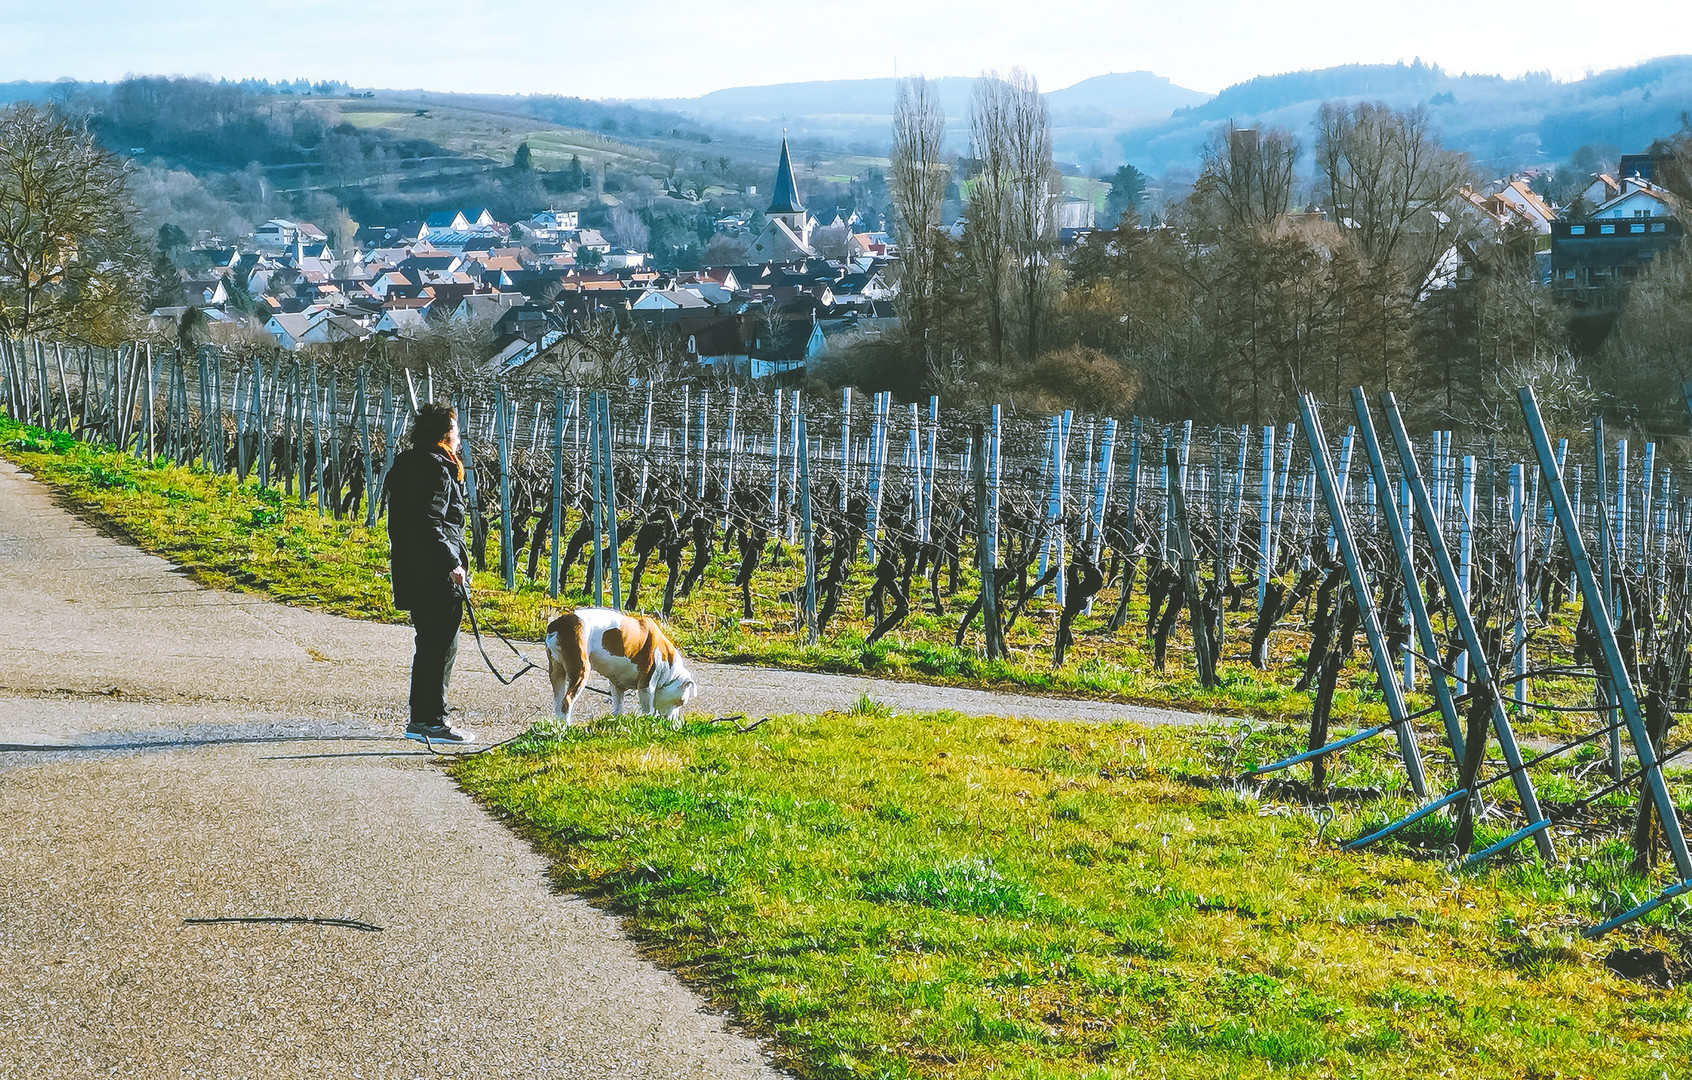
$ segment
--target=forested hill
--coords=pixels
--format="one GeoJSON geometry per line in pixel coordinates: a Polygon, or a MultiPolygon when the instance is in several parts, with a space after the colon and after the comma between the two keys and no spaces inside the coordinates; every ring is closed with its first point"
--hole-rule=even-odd
{"type": "MultiPolygon", "coordinates": [[[[1682,113],[1692,112],[1692,56],[1669,56],[1563,83],[1539,73],[1515,78],[1450,73],[1428,64],[1349,65],[1263,76],[1234,85],[1211,97],[1147,72],[1105,75],[1047,93],[1057,157],[1097,174],[1127,160],[1152,176],[1196,171],[1202,146],[1230,118],[1243,127],[1284,127],[1308,145],[1312,118],[1323,101],[1381,101],[1398,108],[1426,106],[1446,145],[1470,153],[1485,170],[1501,173],[1531,165],[1561,162],[1586,144],[1635,151],[1680,129],[1682,113]]],[[[637,102],[723,130],[764,131],[786,127],[795,138],[855,146],[868,152],[886,153],[895,93],[893,79],[856,79],[728,88],[695,98],[637,102]]],[[[946,114],[949,146],[955,153],[966,153],[971,78],[935,79],[946,114]]]]}
{"type": "Polygon", "coordinates": [[[62,82],[0,84],[0,102],[46,102],[86,121],[108,149],[135,162],[134,190],[149,228],[166,222],[224,237],[240,235],[270,216],[288,216],[339,224],[341,233],[359,222],[398,225],[446,207],[485,206],[507,221],[548,206],[602,206],[599,196],[635,195],[640,205],[674,194],[684,211],[713,192],[736,192],[764,180],[776,155],[776,136],[719,143],[696,120],[628,104],[549,96],[484,96],[421,91],[359,91],[339,83],[215,82],[187,78],[135,77],[113,84],[62,82]]]}
{"type": "MultiPolygon", "coordinates": [[[[796,139],[849,146],[874,154],[886,153],[897,87],[893,78],[819,81],[729,88],[688,99],[656,99],[633,102],[665,112],[678,113],[720,130],[762,134],[784,128],[796,139]]],[[[1209,95],[1174,85],[1169,79],[1145,71],[1097,76],[1044,95],[1051,113],[1056,153],[1062,159],[1089,165],[1116,155],[1115,140],[1123,131],[1166,120],[1176,109],[1205,102],[1209,95]]],[[[973,77],[945,77],[932,80],[946,115],[948,143],[954,152],[966,153],[973,77]]]]}
{"type": "Polygon", "coordinates": [[[1692,111],[1692,56],[1671,56],[1562,83],[1538,73],[1512,79],[1483,75],[1453,75],[1426,64],[1354,65],[1260,77],[1232,86],[1202,104],[1178,110],[1165,121],[1121,132],[1116,142],[1125,159],[1153,175],[1197,168],[1197,150],[1218,126],[1231,119],[1241,126],[1286,128],[1308,145],[1312,120],[1323,101],[1381,101],[1398,108],[1425,106],[1446,145],[1468,152],[1482,167],[1500,173],[1539,163],[1563,161],[1582,145],[1602,145],[1633,152],[1681,128],[1683,114],[1692,111]]]}

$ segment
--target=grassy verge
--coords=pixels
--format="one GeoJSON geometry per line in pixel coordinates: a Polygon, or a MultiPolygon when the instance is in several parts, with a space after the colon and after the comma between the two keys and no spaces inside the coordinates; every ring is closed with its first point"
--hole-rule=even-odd
{"type": "MultiPolygon", "coordinates": [[[[463,760],[455,770],[465,788],[508,815],[555,859],[558,882],[620,910],[670,965],[703,981],[743,1018],[774,1037],[786,1064],[805,1077],[1421,1077],[1667,1077],[1681,1075],[1692,1049],[1692,992],[1650,988],[1612,976],[1603,959],[1622,944],[1681,952],[1692,920],[1676,909],[1596,944],[1577,932],[1657,884],[1627,876],[1622,844],[1583,847],[1560,869],[1519,862],[1464,875],[1409,846],[1342,856],[1332,846],[1410,805],[1392,800],[1339,811],[1325,828],[1304,809],[1183,781],[1185,773],[1208,774],[1234,732],[890,715],[866,700],[852,714],[779,718],[749,733],[695,722],[680,730],[632,718],[463,760]]],[[[1439,844],[1438,823],[1407,841],[1439,844]]]]}

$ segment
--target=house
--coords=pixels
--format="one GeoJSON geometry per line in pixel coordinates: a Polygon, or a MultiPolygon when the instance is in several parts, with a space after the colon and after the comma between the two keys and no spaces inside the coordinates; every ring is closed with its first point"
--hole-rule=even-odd
{"type": "Polygon", "coordinates": [[[518,259],[510,255],[490,256],[469,259],[464,269],[472,276],[479,279],[481,283],[501,289],[511,287],[517,279],[512,275],[521,275],[524,269],[518,259]]]}
{"type": "Polygon", "coordinates": [[[1557,218],[1557,212],[1529,187],[1525,180],[1512,179],[1490,198],[1509,207],[1514,220],[1523,224],[1539,235],[1550,235],[1552,222],[1557,218]]]}
{"type": "Polygon", "coordinates": [[[447,233],[460,233],[469,231],[470,222],[461,211],[435,212],[427,216],[424,222],[426,233],[432,240],[436,234],[447,233]]]}
{"type": "Polygon", "coordinates": [[[273,337],[281,348],[290,351],[296,350],[306,343],[306,337],[327,314],[326,309],[317,312],[279,313],[273,314],[265,324],[264,330],[273,337]]]}
{"type": "Polygon", "coordinates": [[[1660,252],[1678,247],[1684,234],[1680,207],[1673,195],[1635,176],[1624,184],[1625,192],[1596,207],[1585,221],[1554,221],[1551,234],[1551,278],[1554,288],[1580,302],[1581,295],[1623,284],[1643,271],[1660,252]]]}
{"type": "Polygon", "coordinates": [[[1054,208],[1056,225],[1059,230],[1081,230],[1094,228],[1094,221],[1096,210],[1094,203],[1090,200],[1066,194],[1057,198],[1054,208]]]}
{"type": "MultiPolygon", "coordinates": [[[[147,327],[150,332],[158,333],[163,332],[176,333],[183,315],[193,307],[192,305],[176,305],[156,308],[149,314],[147,327]]],[[[213,308],[201,308],[202,313],[208,323],[220,323],[230,321],[231,317],[223,311],[213,308]]]]}
{"type": "Polygon", "coordinates": [[[579,212],[548,209],[513,227],[512,232],[526,236],[531,242],[546,243],[556,243],[573,238],[579,230],[579,212]]]}
{"type": "Polygon", "coordinates": [[[546,330],[533,342],[518,336],[506,343],[487,360],[487,368],[497,376],[508,374],[541,357],[565,339],[567,335],[563,330],[552,328],[546,330]]]}
{"type": "Polygon", "coordinates": [[[689,292],[696,294],[710,306],[715,307],[724,307],[732,303],[734,299],[734,294],[732,290],[714,282],[707,281],[694,283],[683,287],[689,292]]]}
{"type": "Polygon", "coordinates": [[[406,307],[384,308],[382,315],[371,328],[373,333],[380,336],[410,338],[426,332],[429,326],[425,309],[406,307]]]}
{"type": "Polygon", "coordinates": [[[1582,193],[1582,197],[1590,205],[1600,205],[1617,197],[1623,193],[1621,183],[1608,174],[1594,174],[1588,186],[1582,193]]]}
{"type": "Polygon", "coordinates": [[[748,374],[755,379],[777,376],[802,377],[808,362],[827,352],[827,341],[819,323],[815,299],[807,295],[798,298],[798,302],[780,307],[769,303],[760,311],[748,313],[751,325],[748,374]]]}
{"type": "Polygon", "coordinates": [[[361,225],[355,234],[354,243],[359,249],[364,250],[392,246],[398,242],[399,230],[387,226],[361,225]]]}
{"type": "Polygon", "coordinates": [[[612,246],[597,229],[578,229],[574,235],[566,238],[565,243],[570,250],[575,251],[586,248],[602,254],[609,252],[612,246]]]}
{"type": "Polygon", "coordinates": [[[526,299],[521,293],[477,293],[464,296],[451,311],[448,320],[449,324],[458,327],[466,327],[477,324],[494,325],[511,309],[526,304],[526,299]]]}
{"type": "Polygon", "coordinates": [[[208,278],[186,280],[183,285],[183,293],[190,306],[223,308],[227,304],[229,297],[225,277],[220,275],[208,278]]]}
{"type": "Polygon", "coordinates": [[[700,270],[684,273],[678,277],[678,284],[711,282],[731,292],[738,291],[740,287],[739,281],[733,267],[707,267],[700,270]]]}
{"type": "Polygon", "coordinates": [[[526,224],[534,230],[577,230],[579,226],[579,212],[572,210],[568,211],[553,209],[548,209],[530,218],[526,224]]]}
{"type": "Polygon", "coordinates": [[[1590,215],[1590,219],[1595,221],[1677,217],[1679,211],[1678,200],[1665,190],[1636,178],[1625,183],[1623,193],[1595,208],[1590,215]]]}
{"type": "Polygon", "coordinates": [[[265,325],[266,332],[276,339],[281,348],[292,351],[304,346],[361,340],[371,336],[372,331],[350,316],[327,308],[319,307],[296,313],[280,313],[272,315],[265,325]]]}
{"type": "Polygon", "coordinates": [[[732,236],[741,234],[746,229],[750,216],[750,211],[740,213],[713,220],[713,232],[732,236]]]}
{"type": "Polygon", "coordinates": [[[428,241],[433,248],[461,254],[478,243],[490,243],[490,234],[465,230],[439,230],[431,229],[428,234],[428,241]]]}
{"type": "Polygon", "coordinates": [[[419,281],[428,282],[432,279],[452,280],[452,275],[460,273],[464,265],[464,259],[457,254],[436,252],[425,254],[415,254],[399,263],[398,268],[410,275],[415,275],[419,281]]]}
{"type": "Polygon", "coordinates": [[[520,302],[505,309],[493,325],[493,339],[497,341],[514,338],[530,342],[539,342],[551,327],[546,309],[538,305],[520,302]]]}
{"type": "Polygon", "coordinates": [[[734,374],[749,374],[751,356],[741,317],[736,315],[725,315],[678,323],[678,332],[682,333],[685,351],[702,366],[717,367],[734,374]]]}
{"type": "Polygon", "coordinates": [[[395,268],[378,274],[368,283],[368,287],[374,295],[385,300],[392,297],[407,296],[415,296],[423,287],[419,276],[395,268]]]}
{"type": "Polygon", "coordinates": [[[382,335],[407,337],[424,332],[429,328],[428,319],[434,301],[432,297],[404,297],[392,299],[382,304],[381,315],[371,328],[374,333],[382,335]]]}
{"type": "Polygon", "coordinates": [[[886,258],[890,254],[891,243],[885,234],[875,234],[863,232],[849,234],[846,244],[848,258],[855,259],[863,257],[886,258]]]}
{"type": "Polygon", "coordinates": [[[295,222],[285,219],[271,219],[254,230],[253,239],[255,245],[263,249],[280,250],[291,248],[298,242],[315,243],[327,242],[327,235],[311,223],[295,222]]]}
{"type": "Polygon", "coordinates": [[[644,266],[647,256],[643,253],[630,251],[620,247],[611,247],[602,255],[601,265],[604,269],[613,271],[633,269],[644,266]]]}
{"type": "Polygon", "coordinates": [[[233,269],[242,257],[236,248],[205,247],[191,249],[187,254],[186,261],[189,267],[205,272],[219,272],[233,269]]]}
{"type": "Polygon", "coordinates": [[[630,314],[649,324],[658,325],[674,324],[685,318],[698,316],[712,311],[713,303],[705,298],[695,286],[646,290],[629,306],[630,314]]]}
{"type": "Polygon", "coordinates": [[[319,325],[319,334],[308,333],[306,341],[313,344],[363,340],[372,336],[372,330],[354,317],[339,311],[330,311],[319,325]]]}

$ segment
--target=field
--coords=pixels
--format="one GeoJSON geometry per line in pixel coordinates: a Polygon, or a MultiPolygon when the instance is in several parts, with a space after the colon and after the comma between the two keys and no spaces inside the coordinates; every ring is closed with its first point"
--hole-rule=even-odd
{"type": "Polygon", "coordinates": [[[519,144],[528,140],[537,166],[549,170],[564,166],[573,153],[582,157],[585,166],[604,160],[615,167],[650,172],[662,167],[657,151],[518,115],[473,109],[423,99],[413,100],[386,95],[371,102],[360,99],[335,102],[341,118],[357,127],[381,127],[397,137],[427,140],[450,152],[487,157],[505,166],[512,162],[519,144]]]}

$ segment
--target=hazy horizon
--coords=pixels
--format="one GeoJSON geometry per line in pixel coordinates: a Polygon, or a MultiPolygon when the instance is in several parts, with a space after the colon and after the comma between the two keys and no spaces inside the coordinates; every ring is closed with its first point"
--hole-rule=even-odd
{"type": "Polygon", "coordinates": [[[1104,74],[1148,71],[1185,88],[1210,94],[1258,76],[1352,64],[1422,61],[1450,72],[1507,77],[1542,71],[1563,82],[1677,52],[1692,52],[1692,9],[1655,8],[1650,32],[1580,33],[1591,7],[1553,0],[1498,35],[1456,0],[1396,2],[1352,14],[1344,26],[1330,26],[1302,5],[1218,0],[1203,8],[1133,12],[1075,0],[1053,0],[1032,19],[1020,1],[986,0],[972,5],[869,1],[854,8],[853,33],[833,30],[839,8],[809,0],[745,0],[721,15],[708,10],[657,24],[598,6],[514,0],[493,13],[445,0],[373,2],[352,9],[322,0],[299,0],[282,16],[241,8],[215,12],[176,0],[140,5],[95,0],[38,6],[0,0],[8,36],[0,44],[0,71],[6,81],[118,81],[131,74],[338,81],[361,87],[467,93],[550,94],[600,99],[694,98],[734,87],[916,74],[961,78],[1020,65],[1052,91],[1104,74]]]}

